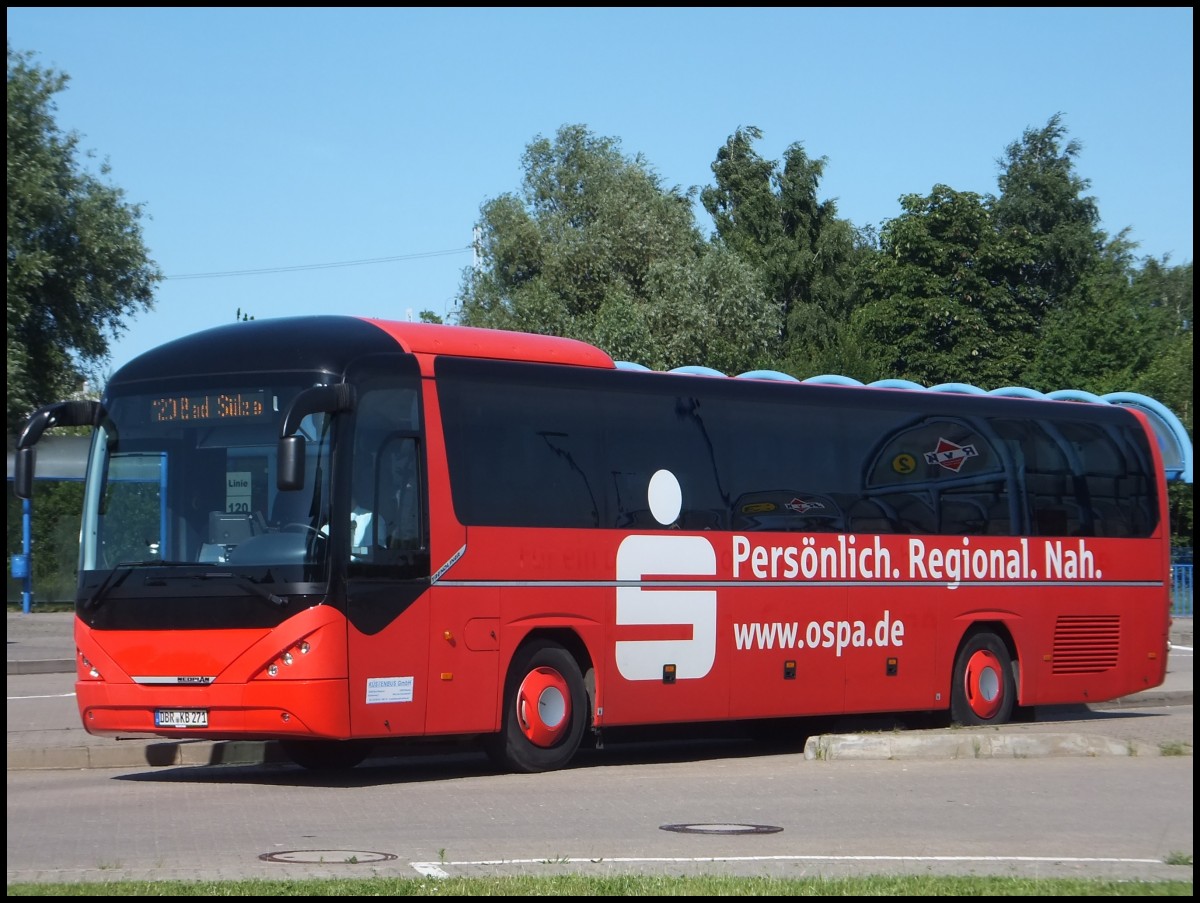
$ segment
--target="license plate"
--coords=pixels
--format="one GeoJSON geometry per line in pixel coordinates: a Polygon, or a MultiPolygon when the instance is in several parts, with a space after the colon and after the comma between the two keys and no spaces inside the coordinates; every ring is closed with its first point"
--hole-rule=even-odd
{"type": "Polygon", "coordinates": [[[172,710],[155,710],[155,725],[159,727],[182,728],[200,728],[208,726],[208,714],[207,710],[170,709],[172,710]]]}

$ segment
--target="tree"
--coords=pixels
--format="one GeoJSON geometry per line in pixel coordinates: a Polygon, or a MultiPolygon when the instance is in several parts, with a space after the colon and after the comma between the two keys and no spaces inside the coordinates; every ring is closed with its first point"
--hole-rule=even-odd
{"type": "Polygon", "coordinates": [[[1111,241],[1091,266],[1041,319],[1040,340],[1022,377],[1027,384],[1044,391],[1067,388],[1080,389],[1097,394],[1119,391],[1134,391],[1134,385],[1154,360],[1156,342],[1153,337],[1155,315],[1147,308],[1140,308],[1131,286],[1132,246],[1123,235],[1111,241]]]}
{"type": "Polygon", "coordinates": [[[1091,183],[1077,174],[1074,165],[1082,146],[1075,140],[1063,142],[1067,133],[1060,114],[1055,114],[1042,129],[1026,129],[1021,140],[1008,145],[1005,158],[996,162],[1003,168],[998,180],[999,196],[989,200],[996,230],[1025,251],[1017,269],[1009,277],[1008,282],[1040,321],[1040,314],[1069,296],[1099,263],[1108,238],[1098,227],[1100,216],[1095,199],[1084,195],[1091,183]]]}
{"type": "MultiPolygon", "coordinates": [[[[1149,258],[1134,276],[1131,288],[1136,308],[1149,323],[1143,334],[1148,336],[1150,363],[1135,381],[1132,388],[1162,403],[1178,417],[1191,437],[1193,433],[1193,359],[1192,264],[1171,267],[1165,258],[1161,261],[1149,258]]],[[[1173,536],[1176,544],[1190,546],[1193,542],[1193,484],[1172,483],[1170,488],[1173,536]]]]}
{"type": "Polygon", "coordinates": [[[460,292],[458,320],[462,324],[567,336],[594,343],[615,357],[659,369],[698,363],[728,371],[755,368],[765,362],[779,320],[760,288],[752,269],[723,249],[708,247],[694,223],[691,192],[664,188],[642,157],[626,158],[615,139],[594,136],[581,124],[560,127],[553,142],[539,136],[525,150],[523,188],[519,194],[507,193],[482,205],[477,244],[478,267],[466,270],[460,292]]]}
{"type": "Polygon", "coordinates": [[[885,225],[881,235],[882,256],[869,260],[862,272],[863,293],[870,303],[855,316],[854,327],[862,349],[876,358],[874,368],[879,376],[904,376],[920,382],[971,382],[986,387],[1022,383],[1044,390],[1093,387],[1104,390],[1131,379],[1145,362],[1145,348],[1135,339],[1144,325],[1129,307],[1128,284],[1132,246],[1123,232],[1111,241],[1098,227],[1099,215],[1095,200],[1083,194],[1090,185],[1074,171],[1079,142],[1066,141],[1061,115],[1054,115],[1042,129],[1027,129],[999,161],[999,196],[976,196],[937,185],[929,198],[902,197],[903,215],[885,225]]]}
{"type": "Polygon", "coordinates": [[[101,180],[111,172],[107,162],[99,166],[99,176],[86,171],[79,157],[79,135],[61,131],[55,120],[54,96],[66,87],[68,76],[34,65],[31,54],[16,52],[8,46],[8,267],[7,272],[8,434],[17,432],[25,419],[37,406],[78,393],[85,382],[108,358],[110,340],[122,332],[126,318],[153,305],[153,288],[162,277],[144,245],[140,226],[142,205],[128,203],[122,190],[101,180]]]}
{"type": "Polygon", "coordinates": [[[775,162],[762,159],[752,147],[763,136],[757,127],[740,128],[725,142],[712,166],[717,185],[703,189],[700,200],[714,221],[717,239],[761,273],[767,295],[781,311],[781,325],[774,353],[778,367],[799,376],[844,370],[846,362],[843,332],[853,306],[852,262],[856,248],[854,229],[849,222],[838,217],[835,200],[818,201],[818,189],[827,159],[810,159],[801,143],[793,143],[785,150],[782,171],[775,162]]]}
{"type": "Polygon", "coordinates": [[[900,198],[904,213],[885,224],[880,236],[881,249],[862,270],[862,289],[866,302],[852,316],[855,341],[874,364],[868,379],[903,378],[927,385],[949,382],[971,382],[988,389],[1009,383],[1024,364],[1029,334],[1036,325],[1029,311],[1016,301],[1004,279],[1011,266],[1013,248],[997,233],[983,197],[937,184],[929,196],[910,195],[900,198]]]}
{"type": "MultiPolygon", "coordinates": [[[[1100,394],[1112,391],[1135,391],[1156,399],[1175,414],[1192,434],[1192,266],[1170,267],[1167,260],[1146,259],[1138,269],[1127,228],[1111,239],[1098,227],[1100,218],[1095,199],[1083,195],[1090,183],[1074,173],[1074,161],[1081,149],[1077,141],[1064,142],[1065,130],[1058,114],[1041,130],[1026,130],[1021,142],[1009,146],[1000,183],[1001,193],[992,205],[998,227],[1024,249],[1024,265],[1008,279],[1016,292],[1023,295],[1038,318],[1041,336],[1021,381],[1038,389],[1080,388],[1100,394]]],[[[1170,488],[1173,535],[1177,543],[1192,543],[1192,486],[1174,483],[1170,488]]]]}
{"type": "Polygon", "coordinates": [[[1178,413],[1180,417],[1190,424],[1192,396],[1192,361],[1190,352],[1193,320],[1192,265],[1170,266],[1167,259],[1159,260],[1149,257],[1134,274],[1130,285],[1134,305],[1146,322],[1145,336],[1152,346],[1151,355],[1157,361],[1173,355],[1182,365],[1165,368],[1155,382],[1161,386],[1161,400],[1178,413]],[[1187,355],[1178,353],[1186,345],[1187,355]]]}

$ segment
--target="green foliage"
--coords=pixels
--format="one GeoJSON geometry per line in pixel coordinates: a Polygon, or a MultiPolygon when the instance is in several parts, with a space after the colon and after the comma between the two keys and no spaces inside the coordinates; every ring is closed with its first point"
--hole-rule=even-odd
{"type": "Polygon", "coordinates": [[[1119,237],[1105,249],[1092,266],[1043,318],[1041,336],[1028,367],[1021,375],[1022,382],[1045,392],[1063,388],[1075,388],[1100,394],[1118,391],[1133,391],[1140,377],[1152,364],[1157,343],[1152,338],[1153,323],[1131,289],[1128,244],[1119,237]]]}
{"type": "Polygon", "coordinates": [[[732,371],[761,365],[766,343],[775,325],[772,309],[760,290],[752,270],[707,247],[695,226],[690,193],[664,187],[641,157],[627,158],[613,139],[594,136],[581,125],[562,126],[553,142],[540,137],[528,146],[523,157],[524,177],[521,195],[505,194],[483,205],[477,245],[478,266],[465,272],[459,298],[459,322],[463,324],[567,336],[597,344],[615,357],[657,368],[700,363],[732,371]]]}
{"type": "Polygon", "coordinates": [[[1192,264],[1168,268],[1167,262],[1150,259],[1133,275],[1131,290],[1135,313],[1145,322],[1138,334],[1139,340],[1147,345],[1148,364],[1136,379],[1135,389],[1159,400],[1177,415],[1190,432],[1192,428],[1193,368],[1192,323],[1192,264]]]}
{"type": "Polygon", "coordinates": [[[1009,285],[1020,292],[1031,309],[1048,309],[1063,300],[1095,266],[1106,239],[1098,227],[1100,216],[1095,200],[1083,194],[1091,184],[1076,173],[1074,165],[1082,146],[1075,140],[1067,141],[1061,114],[1055,114],[1042,129],[1026,129],[1021,140],[1008,145],[999,178],[1000,195],[990,205],[997,231],[1025,251],[1021,263],[1009,276],[1009,285]]]}
{"type": "MultiPolygon", "coordinates": [[[[1189,435],[1193,436],[1193,404],[1192,263],[1176,267],[1168,267],[1166,262],[1149,259],[1134,276],[1131,289],[1134,299],[1134,308],[1147,323],[1138,335],[1147,345],[1148,363],[1134,380],[1132,389],[1160,402],[1179,418],[1189,435]]],[[[1194,533],[1193,506],[1194,486],[1174,483],[1169,488],[1173,538],[1178,545],[1192,546],[1194,533]]]]}
{"type": "Polygon", "coordinates": [[[810,159],[800,143],[792,143],[785,152],[782,171],[774,161],[763,160],[752,147],[762,134],[755,126],[737,130],[719,150],[712,168],[717,184],[700,192],[703,205],[713,218],[718,241],[760,272],[766,295],[780,317],[779,334],[771,349],[776,367],[800,376],[843,370],[847,359],[843,352],[843,329],[852,308],[855,237],[851,223],[838,217],[834,200],[818,201],[818,187],[827,159],[810,159]]]}
{"type": "Polygon", "coordinates": [[[926,198],[911,194],[901,199],[903,214],[883,225],[878,253],[862,252],[857,259],[857,282],[865,304],[852,314],[851,342],[865,357],[865,379],[900,377],[928,385],[943,382],[969,382],[987,388],[1023,383],[1045,391],[1075,387],[1095,392],[1138,391],[1150,373],[1179,386],[1171,406],[1190,406],[1190,357],[1187,364],[1187,389],[1182,386],[1182,366],[1165,365],[1177,378],[1161,373],[1163,360],[1179,362],[1166,351],[1190,325],[1190,263],[1185,276],[1151,260],[1140,277],[1131,257],[1134,246],[1123,232],[1111,240],[1098,228],[1099,214],[1095,201],[1083,194],[1090,184],[1073,170],[1080,145],[1066,139],[1060,114],[1041,129],[1027,129],[1021,140],[1008,146],[999,177],[1000,195],[983,197],[938,184],[926,198]]]}
{"type": "Polygon", "coordinates": [[[948,382],[971,382],[987,389],[1011,383],[1030,354],[1037,321],[1007,280],[1016,250],[995,228],[984,198],[939,184],[928,197],[910,195],[901,199],[903,214],[883,226],[880,251],[859,269],[865,303],[852,316],[853,335],[872,362],[868,379],[905,378],[928,386],[948,382]]]}
{"type": "MultiPolygon", "coordinates": [[[[66,87],[67,76],[34,65],[30,54],[16,52],[8,46],[8,262],[7,276],[8,430],[11,435],[37,406],[71,396],[108,356],[110,339],[120,334],[125,318],[153,305],[153,287],[162,277],[144,247],[139,223],[142,206],[125,202],[124,192],[85,170],[79,158],[77,134],[60,130],[54,119],[54,96],[66,87]]],[[[110,173],[106,162],[98,168],[101,178],[110,173]]]]}
{"type": "Polygon", "coordinates": [[[686,265],[679,265],[666,261],[657,263],[647,272],[647,286],[654,303],[644,308],[647,333],[652,339],[641,362],[655,369],[665,369],[692,364],[701,364],[731,374],[765,366],[771,361],[772,347],[777,335],[778,309],[771,299],[763,296],[753,269],[737,256],[721,248],[714,248],[686,265]]]}

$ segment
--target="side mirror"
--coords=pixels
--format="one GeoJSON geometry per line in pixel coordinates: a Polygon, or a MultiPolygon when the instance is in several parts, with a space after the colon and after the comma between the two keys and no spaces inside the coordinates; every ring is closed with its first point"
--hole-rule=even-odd
{"type": "Polygon", "coordinates": [[[58,427],[97,426],[106,415],[105,410],[99,401],[85,400],[79,401],[61,402],[40,408],[32,415],[19,436],[14,455],[14,496],[23,499],[31,498],[36,462],[35,447],[46,429],[58,427]]]}
{"type": "Polygon", "coordinates": [[[277,488],[282,491],[300,490],[304,485],[305,463],[305,439],[296,433],[305,415],[321,412],[337,413],[354,410],[356,395],[353,385],[339,384],[330,386],[316,386],[299,393],[284,414],[277,446],[277,488]]]}

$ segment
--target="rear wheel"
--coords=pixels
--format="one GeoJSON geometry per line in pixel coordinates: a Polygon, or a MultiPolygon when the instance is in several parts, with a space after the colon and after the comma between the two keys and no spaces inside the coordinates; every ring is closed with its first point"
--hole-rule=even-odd
{"type": "Polygon", "coordinates": [[[1016,695],[1016,684],[1012,660],[1003,641],[992,633],[982,632],[969,637],[960,650],[955,663],[951,696],[951,717],[955,723],[963,725],[986,725],[1007,723],[1013,713],[1016,695]]]}
{"type": "Polygon", "coordinates": [[[500,732],[487,738],[485,748],[496,765],[519,772],[530,773],[559,769],[568,764],[579,748],[586,725],[588,707],[586,690],[580,668],[572,655],[560,645],[546,641],[536,641],[523,648],[514,659],[506,680],[503,712],[500,732]]]}
{"type": "Polygon", "coordinates": [[[371,751],[371,744],[365,741],[301,740],[280,741],[281,748],[294,763],[308,770],[317,771],[335,771],[352,769],[364,761],[371,751]]]}

